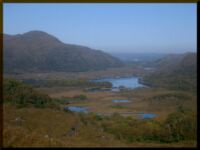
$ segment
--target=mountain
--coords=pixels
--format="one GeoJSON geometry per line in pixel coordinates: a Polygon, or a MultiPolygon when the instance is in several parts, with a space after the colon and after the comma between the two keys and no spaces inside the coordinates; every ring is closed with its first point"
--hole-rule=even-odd
{"type": "Polygon", "coordinates": [[[70,72],[74,72],[94,70],[98,70],[105,69],[113,67],[120,67],[124,64],[118,59],[104,52],[99,50],[95,50],[84,46],[75,45],[71,44],[65,44],[55,37],[47,33],[40,31],[32,31],[22,34],[12,35],[4,34],[4,39],[3,43],[4,49],[4,73],[10,72],[8,73],[17,72],[44,72],[55,71],[70,72]]]}
{"type": "Polygon", "coordinates": [[[157,68],[157,72],[155,73],[164,74],[170,74],[168,75],[175,73],[184,74],[193,73],[197,71],[196,68],[197,61],[197,57],[196,53],[188,52],[187,53],[179,54],[170,54],[162,58],[157,60],[158,61],[154,61],[152,66],[156,67],[157,68]]]}
{"type": "Polygon", "coordinates": [[[151,74],[144,77],[143,81],[153,86],[164,87],[166,87],[172,89],[191,90],[196,90],[197,85],[197,55],[196,53],[188,52],[189,53],[177,54],[170,54],[154,62],[154,67],[157,67],[156,71],[151,74]]]}

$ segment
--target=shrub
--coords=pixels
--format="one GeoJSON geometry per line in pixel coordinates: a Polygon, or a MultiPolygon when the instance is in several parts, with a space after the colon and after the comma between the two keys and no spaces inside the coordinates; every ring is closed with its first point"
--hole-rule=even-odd
{"type": "Polygon", "coordinates": [[[185,140],[196,140],[196,134],[197,128],[196,115],[193,111],[182,109],[184,108],[179,108],[178,111],[173,113],[169,115],[165,121],[147,120],[138,120],[130,118],[125,118],[119,115],[120,114],[115,114],[108,119],[109,120],[104,119],[101,125],[104,130],[105,131],[109,133],[114,135],[116,139],[122,140],[128,142],[132,142],[136,141],[141,142],[149,142],[153,141],[168,143],[173,142],[177,142],[185,140]]]}
{"type": "Polygon", "coordinates": [[[11,79],[5,79],[3,83],[3,101],[6,102],[14,104],[18,106],[19,108],[29,106],[27,105],[31,105],[38,108],[42,108],[46,106],[49,102],[50,104],[52,100],[47,95],[34,91],[33,88],[25,84],[15,80],[11,79]]]}
{"type": "Polygon", "coordinates": [[[78,100],[83,100],[87,99],[87,96],[85,95],[75,95],[73,98],[73,99],[78,100]]]}
{"type": "Polygon", "coordinates": [[[164,129],[169,133],[165,133],[169,135],[167,136],[165,136],[164,140],[170,142],[185,140],[196,140],[197,124],[196,115],[193,111],[187,110],[183,111],[183,110],[180,111],[178,111],[169,115],[164,124],[164,129]]]}

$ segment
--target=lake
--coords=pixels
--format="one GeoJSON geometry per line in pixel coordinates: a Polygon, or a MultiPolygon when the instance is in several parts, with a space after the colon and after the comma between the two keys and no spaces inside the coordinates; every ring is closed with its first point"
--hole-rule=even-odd
{"type": "Polygon", "coordinates": [[[96,82],[108,82],[112,83],[112,88],[117,91],[116,89],[125,88],[133,89],[136,88],[140,87],[144,87],[144,85],[139,83],[139,77],[121,77],[117,78],[105,78],[93,80],[91,81],[96,82]]]}

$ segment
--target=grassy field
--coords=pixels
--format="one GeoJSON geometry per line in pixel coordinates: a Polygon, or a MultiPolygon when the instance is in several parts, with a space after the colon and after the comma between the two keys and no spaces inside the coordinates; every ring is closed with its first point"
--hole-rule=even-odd
{"type": "Polygon", "coordinates": [[[26,79],[32,79],[51,80],[55,80],[74,79],[91,79],[104,77],[108,76],[112,77],[117,76],[129,76],[134,74],[135,75],[140,75],[145,74],[150,71],[145,70],[144,68],[140,66],[131,65],[129,66],[117,68],[112,68],[103,70],[95,71],[79,72],[73,73],[75,72],[44,72],[40,73],[36,72],[29,73],[25,72],[16,74],[6,74],[7,77],[14,78],[19,80],[26,79]]]}
{"type": "Polygon", "coordinates": [[[88,115],[81,117],[80,115],[69,112],[65,112],[61,110],[54,110],[47,108],[42,109],[36,108],[23,108],[19,109],[14,106],[5,103],[4,108],[4,120],[3,141],[5,147],[195,147],[197,143],[193,140],[190,140],[178,142],[164,143],[148,141],[150,142],[137,142],[139,141],[132,142],[128,142],[121,139],[116,138],[113,134],[108,132],[103,129],[102,124],[105,123],[111,123],[115,119],[99,121],[94,115],[88,115]]]}
{"type": "Polygon", "coordinates": [[[196,115],[197,107],[196,103],[197,99],[195,92],[177,90],[173,90],[162,88],[140,88],[132,90],[128,90],[117,92],[89,92],[83,87],[72,86],[62,87],[55,86],[51,87],[45,87],[33,88],[24,84],[12,80],[8,80],[4,82],[3,127],[3,141],[4,147],[196,147],[197,116],[196,115]],[[89,114],[80,114],[64,110],[64,106],[85,106],[89,108],[89,114]],[[152,113],[156,114],[156,118],[140,120],[136,114],[141,112],[148,113],[152,113]],[[112,99],[127,99],[131,103],[113,103],[112,99]],[[102,116],[96,115],[98,113],[104,114],[102,116]]]}
{"type": "MultiPolygon", "coordinates": [[[[52,98],[61,99],[69,99],[71,98],[69,106],[87,106],[91,112],[106,113],[115,113],[113,112],[121,113],[130,112],[134,113],[145,112],[150,113],[154,113],[158,115],[158,117],[162,118],[166,116],[170,113],[174,111],[179,107],[189,108],[196,109],[196,96],[188,92],[179,92],[170,90],[162,89],[142,88],[129,91],[119,92],[87,92],[81,89],[58,88],[38,88],[37,90],[47,94],[52,98]],[[84,95],[88,98],[86,100],[78,101],[73,101],[73,97],[79,94],[84,95]],[[131,103],[125,103],[117,104],[112,102],[113,99],[128,99],[131,103]]],[[[131,115],[134,116],[136,115],[131,115]]]]}

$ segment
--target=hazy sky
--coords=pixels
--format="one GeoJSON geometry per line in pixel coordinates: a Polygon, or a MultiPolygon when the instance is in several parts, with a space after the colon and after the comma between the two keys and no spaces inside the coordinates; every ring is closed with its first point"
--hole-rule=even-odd
{"type": "Polygon", "coordinates": [[[39,30],[47,32],[55,36],[63,42],[88,46],[92,48],[99,49],[109,52],[168,52],[176,52],[176,53],[188,51],[196,51],[197,22],[196,19],[197,15],[196,11],[197,7],[196,4],[158,4],[154,3],[148,4],[103,4],[21,4],[4,4],[4,33],[11,34],[19,34],[34,30],[39,30]]]}

